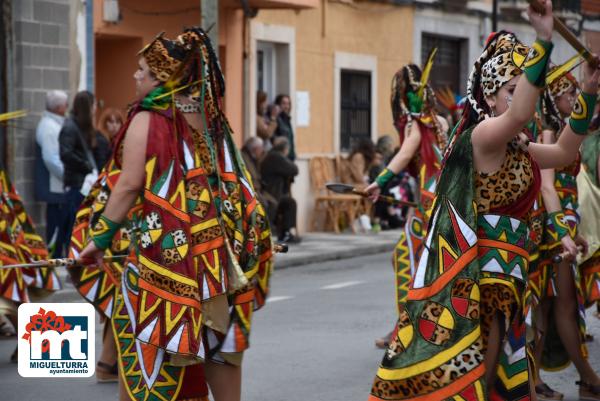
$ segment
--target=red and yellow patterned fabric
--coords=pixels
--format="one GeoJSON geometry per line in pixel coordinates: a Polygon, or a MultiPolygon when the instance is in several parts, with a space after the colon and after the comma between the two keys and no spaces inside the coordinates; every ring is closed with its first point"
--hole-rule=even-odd
{"type": "MultiPolygon", "coordinates": [[[[41,236],[37,234],[30,218],[25,211],[22,200],[12,185],[5,171],[0,169],[0,265],[28,263],[48,258],[48,251],[45,243],[41,236]]],[[[0,268],[0,296],[17,304],[30,301],[30,289],[35,288],[53,291],[61,289],[60,281],[52,268],[20,268],[4,269],[0,268]]]]}
{"type": "Polygon", "coordinates": [[[436,141],[433,132],[433,127],[424,123],[420,120],[416,120],[421,128],[422,137],[421,142],[421,152],[415,156],[411,162],[412,166],[416,166],[425,155],[430,158],[429,162],[422,164],[417,177],[420,194],[419,205],[409,217],[394,249],[393,260],[396,283],[396,300],[398,311],[402,311],[402,306],[406,301],[410,281],[420,256],[429,220],[429,213],[432,206],[442,158],[442,148],[443,142],[436,141]],[[428,149],[427,154],[421,153],[424,147],[428,149]]]}
{"type": "MultiPolygon", "coordinates": [[[[552,298],[556,296],[556,270],[560,267],[552,262],[552,258],[562,251],[561,242],[553,221],[546,218],[543,237],[540,247],[540,257],[534,273],[530,275],[530,286],[535,299],[534,305],[547,298],[552,298]]],[[[555,179],[554,186],[559,198],[562,210],[565,216],[564,221],[564,227],[573,239],[578,233],[578,225],[580,221],[577,185],[577,175],[580,171],[581,161],[580,154],[577,159],[569,165],[555,171],[555,179]]],[[[554,319],[550,317],[541,362],[541,367],[547,370],[560,370],[570,365],[570,359],[558,334],[554,319]]],[[[585,317],[585,306],[582,275],[581,268],[572,263],[575,291],[576,289],[578,330],[582,339],[581,346],[583,355],[587,355],[587,348],[583,340],[586,332],[585,317]]],[[[553,316],[553,311],[548,312],[553,316]]]]}
{"type": "MultiPolygon", "coordinates": [[[[113,157],[78,212],[70,253],[76,257],[89,241],[90,228],[96,224],[119,177],[122,159],[122,144],[130,122],[138,112],[151,112],[146,150],[144,188],[106,253],[129,255],[124,263],[105,263],[101,269],[90,267],[74,269],[72,274],[77,289],[102,312],[111,317],[119,352],[119,362],[126,379],[128,391],[133,399],[147,401],[201,399],[206,388],[189,388],[191,376],[201,383],[200,363],[207,358],[218,362],[241,364],[241,353],[248,348],[252,314],[266,303],[272,266],[272,250],[271,235],[264,209],[256,197],[249,174],[233,141],[233,133],[221,109],[224,81],[209,39],[201,29],[189,28],[174,42],[159,36],[156,40],[168,45],[157,50],[170,52],[169,57],[186,57],[174,75],[135,105],[116,139],[113,157]],[[203,128],[196,130],[191,128],[175,104],[174,94],[184,89],[198,102],[203,128]]],[[[150,57],[155,46],[148,46],[142,51],[144,57],[150,57]]]]}
{"type": "Polygon", "coordinates": [[[435,109],[435,95],[433,90],[427,82],[427,76],[431,70],[433,59],[432,54],[424,69],[424,73],[415,65],[411,64],[403,67],[393,76],[391,94],[391,105],[395,128],[398,132],[400,145],[404,142],[406,133],[410,132],[412,124],[418,125],[421,138],[419,147],[408,164],[407,169],[411,176],[417,180],[419,187],[419,206],[409,215],[393,253],[393,260],[396,294],[396,304],[400,314],[408,292],[408,287],[416,265],[422,251],[423,242],[428,224],[429,214],[433,201],[444,149],[447,143],[447,133],[442,130],[435,109]]]}
{"type": "Polygon", "coordinates": [[[520,160],[527,160],[530,170],[526,174],[534,179],[527,185],[519,186],[516,201],[507,203],[513,197],[508,195],[492,209],[478,212],[481,193],[476,186],[469,129],[458,137],[441,173],[424,248],[409,290],[407,303],[401,314],[396,331],[375,378],[369,401],[412,400],[438,400],[457,399],[471,401],[482,401],[490,399],[529,400],[528,365],[526,354],[525,321],[522,306],[523,293],[526,285],[529,257],[529,226],[524,219],[533,204],[540,185],[539,170],[534,162],[516,146],[509,147],[508,152],[520,160]],[[497,379],[493,388],[486,388],[484,377],[485,369],[483,361],[487,340],[486,331],[493,317],[499,313],[503,316],[506,329],[497,369],[497,379]],[[524,212],[512,214],[513,210],[524,212]]]}

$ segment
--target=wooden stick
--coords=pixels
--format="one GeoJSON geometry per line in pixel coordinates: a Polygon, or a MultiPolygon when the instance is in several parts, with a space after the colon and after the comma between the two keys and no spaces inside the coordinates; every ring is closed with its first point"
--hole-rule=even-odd
{"type": "MultiPolygon", "coordinates": [[[[7,265],[0,266],[0,269],[21,268],[39,268],[62,267],[69,267],[91,265],[95,264],[95,260],[85,260],[70,258],[61,258],[55,259],[42,260],[37,262],[7,265]]],[[[104,256],[104,262],[118,262],[123,260],[129,255],[117,255],[115,256],[104,256]]],[[[272,247],[275,253],[287,253],[289,248],[287,244],[276,244],[272,247]]]]}
{"type": "MultiPolygon", "coordinates": [[[[393,205],[399,205],[404,206],[417,207],[417,203],[406,201],[399,200],[391,196],[379,195],[377,199],[393,205]]],[[[367,192],[355,189],[353,189],[353,193],[360,196],[365,197],[369,197],[371,196],[367,192]]]]}
{"type": "MultiPolygon", "coordinates": [[[[565,258],[569,256],[570,253],[568,251],[564,251],[557,255],[556,255],[552,258],[552,262],[556,264],[561,263],[565,258]]],[[[583,247],[581,246],[577,246],[578,251],[581,252],[583,251],[583,247]]]]}
{"type": "MultiPolygon", "coordinates": [[[[558,17],[554,16],[554,29],[587,61],[593,66],[597,67],[598,60],[594,58],[592,54],[579,40],[573,33],[558,17]]],[[[546,9],[540,4],[538,0],[528,0],[528,3],[532,6],[533,10],[543,15],[546,9]]]]}
{"type": "MultiPolygon", "coordinates": [[[[0,266],[0,269],[21,268],[37,268],[60,267],[65,267],[82,266],[96,263],[95,260],[85,260],[70,258],[61,258],[59,259],[53,259],[43,260],[36,262],[30,263],[16,264],[0,266]]],[[[116,256],[108,256],[104,257],[104,262],[116,262],[125,259],[128,255],[118,255],[116,256]]]]}

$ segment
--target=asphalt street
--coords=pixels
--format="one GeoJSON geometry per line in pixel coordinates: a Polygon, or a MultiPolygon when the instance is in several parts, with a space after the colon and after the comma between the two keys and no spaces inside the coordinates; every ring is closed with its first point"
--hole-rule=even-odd
{"type": "MultiPolygon", "coordinates": [[[[266,307],[254,315],[250,350],[245,354],[243,387],[244,401],[304,401],[308,399],[320,401],[365,401],[382,353],[373,346],[374,339],[391,329],[394,317],[392,276],[388,253],[350,259],[300,266],[275,272],[272,282],[272,295],[266,307]]],[[[55,400],[59,401],[82,400],[91,401],[116,399],[117,387],[113,384],[97,384],[94,379],[25,379],[18,375],[16,365],[6,362],[15,345],[15,338],[0,341],[0,401],[55,400]]],[[[565,401],[577,400],[576,375],[572,367],[559,373],[544,374],[548,384],[566,393],[565,401]]],[[[590,360],[600,372],[600,347],[597,341],[590,344],[590,360]]],[[[588,319],[589,331],[600,340],[600,321],[590,315],[588,319]]]]}

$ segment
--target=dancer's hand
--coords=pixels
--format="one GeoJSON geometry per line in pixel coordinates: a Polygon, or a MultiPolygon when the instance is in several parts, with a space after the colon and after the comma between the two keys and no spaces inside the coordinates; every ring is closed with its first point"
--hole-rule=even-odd
{"type": "Polygon", "coordinates": [[[574,240],[574,241],[578,247],[578,248],[581,252],[583,256],[587,254],[589,249],[589,245],[586,239],[579,234],[577,234],[574,240]]]}
{"type": "Polygon", "coordinates": [[[94,242],[90,241],[84,249],[79,256],[79,260],[84,264],[91,264],[99,266],[102,266],[104,254],[104,250],[97,248],[94,242]]]}
{"type": "Polygon", "coordinates": [[[578,250],[577,246],[575,242],[569,235],[565,235],[561,240],[562,247],[564,252],[568,253],[567,254],[563,256],[563,260],[571,262],[572,261],[576,258],[578,251],[578,250]]]}
{"type": "Polygon", "coordinates": [[[374,182],[367,186],[364,191],[368,194],[369,199],[373,201],[374,202],[376,202],[378,198],[381,193],[381,189],[380,188],[376,182],[374,182]]]}
{"type": "Polygon", "coordinates": [[[545,11],[543,14],[540,14],[533,9],[532,6],[529,6],[528,11],[530,22],[532,26],[535,30],[538,38],[548,42],[551,42],[554,23],[553,17],[552,6],[552,0],[538,0],[538,4],[539,3],[544,7],[545,11]]]}
{"type": "Polygon", "coordinates": [[[600,58],[594,53],[593,57],[596,61],[594,66],[588,62],[584,63],[583,73],[584,77],[582,83],[582,91],[588,94],[595,94],[598,92],[600,77],[600,58]]]}

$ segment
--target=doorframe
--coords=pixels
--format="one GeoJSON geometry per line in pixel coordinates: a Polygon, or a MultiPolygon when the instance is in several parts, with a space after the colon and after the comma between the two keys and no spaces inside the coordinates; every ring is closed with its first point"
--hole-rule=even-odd
{"type": "MultiPolygon", "coordinates": [[[[256,136],[256,97],[257,87],[256,83],[257,77],[256,59],[258,41],[270,42],[287,45],[289,65],[287,69],[289,86],[285,90],[293,101],[295,97],[296,83],[296,29],[290,26],[265,24],[257,21],[251,20],[250,27],[250,49],[248,57],[249,69],[249,76],[245,86],[248,88],[248,101],[245,110],[244,122],[245,127],[244,134],[244,140],[252,136],[256,136]]],[[[295,127],[296,116],[294,107],[292,110],[292,123],[295,127]]],[[[285,72],[285,66],[278,66],[278,72],[285,72]]]]}

